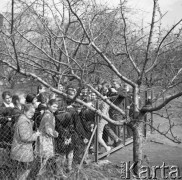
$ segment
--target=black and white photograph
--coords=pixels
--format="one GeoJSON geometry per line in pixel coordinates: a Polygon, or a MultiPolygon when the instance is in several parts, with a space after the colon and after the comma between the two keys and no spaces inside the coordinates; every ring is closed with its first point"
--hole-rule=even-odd
{"type": "Polygon", "coordinates": [[[172,180],[182,179],[182,0],[0,0],[0,180],[136,180],[172,180]]]}

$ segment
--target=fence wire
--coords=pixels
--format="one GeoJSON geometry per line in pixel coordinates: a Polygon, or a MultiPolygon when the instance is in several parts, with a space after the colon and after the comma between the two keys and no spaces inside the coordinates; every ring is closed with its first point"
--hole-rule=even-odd
{"type": "MultiPolygon", "coordinates": [[[[126,139],[132,137],[132,132],[130,128],[126,125],[120,126],[116,126],[109,123],[105,123],[100,135],[99,132],[101,118],[97,116],[94,112],[84,107],[79,107],[75,106],[75,107],[64,110],[62,109],[56,112],[55,116],[56,120],[55,130],[59,133],[58,137],[54,139],[55,156],[47,159],[43,158],[37,153],[36,149],[36,145],[42,141],[41,136],[38,138],[37,142],[32,144],[34,151],[34,160],[30,163],[25,163],[17,161],[11,159],[11,147],[13,139],[15,125],[19,118],[20,114],[12,114],[12,110],[10,110],[11,114],[1,109],[0,124],[0,179],[4,180],[10,179],[14,180],[15,179],[58,179],[62,178],[71,179],[72,175],[80,168],[82,168],[84,164],[95,161],[98,161],[99,155],[121,145],[125,145],[126,139]],[[103,147],[103,141],[105,144],[103,147]]],[[[110,108],[109,111],[109,116],[113,119],[117,121],[124,118],[114,110],[110,108]]],[[[40,113],[34,120],[34,130],[38,130],[42,116],[40,113]]],[[[121,100],[115,99],[118,102],[114,103],[124,109],[126,108],[126,101],[122,102],[121,100]]],[[[99,104],[97,101],[96,107],[99,108],[99,104]]]]}

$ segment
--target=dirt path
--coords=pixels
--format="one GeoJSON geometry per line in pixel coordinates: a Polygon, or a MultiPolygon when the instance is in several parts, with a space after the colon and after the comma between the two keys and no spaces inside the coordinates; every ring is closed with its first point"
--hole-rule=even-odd
{"type": "MultiPolygon", "coordinates": [[[[162,165],[163,162],[170,165],[175,165],[179,166],[182,171],[182,148],[180,147],[175,147],[168,145],[164,145],[151,142],[148,142],[144,144],[143,149],[144,147],[143,153],[145,156],[146,154],[149,159],[149,164],[152,165],[162,165]]],[[[130,145],[113,154],[108,157],[107,159],[112,162],[118,164],[122,161],[125,162],[132,161],[132,145],[130,145]]]]}

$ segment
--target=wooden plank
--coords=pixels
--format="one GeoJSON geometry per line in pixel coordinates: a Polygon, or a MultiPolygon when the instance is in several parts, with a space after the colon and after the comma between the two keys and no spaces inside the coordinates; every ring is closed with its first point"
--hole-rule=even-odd
{"type": "Polygon", "coordinates": [[[133,143],[133,138],[128,139],[125,143],[125,145],[122,144],[112,149],[111,150],[111,151],[106,152],[98,156],[98,159],[101,159],[115,152],[128,145],[132,143],[133,143]]]}

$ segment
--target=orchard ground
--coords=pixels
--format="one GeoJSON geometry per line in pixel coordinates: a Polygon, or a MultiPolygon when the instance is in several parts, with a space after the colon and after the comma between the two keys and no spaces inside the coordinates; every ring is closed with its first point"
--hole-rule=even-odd
{"type": "MultiPolygon", "coordinates": [[[[179,167],[181,175],[182,177],[182,142],[181,144],[177,144],[173,142],[155,131],[151,134],[148,132],[146,140],[144,141],[143,148],[143,155],[148,158],[144,158],[144,164],[148,164],[150,166],[161,166],[165,161],[165,164],[171,166],[171,165],[175,165],[179,167]]],[[[175,136],[182,140],[182,108],[182,98],[178,98],[170,103],[171,108],[169,112],[172,116],[172,123],[174,122],[177,126],[173,127],[172,130],[175,136]]],[[[133,153],[132,155],[133,146],[129,145],[109,156],[107,159],[111,162],[115,164],[120,164],[120,162],[125,162],[132,161],[133,153]]],[[[159,124],[160,125],[159,127],[161,131],[165,131],[167,130],[169,126],[169,121],[164,118],[162,118],[156,115],[154,115],[154,125],[156,128],[159,124]]],[[[161,113],[164,111],[162,110],[159,112],[161,113]]],[[[160,177],[159,173],[158,171],[158,176],[160,177]]],[[[165,111],[164,114],[165,116],[165,111]]]]}

